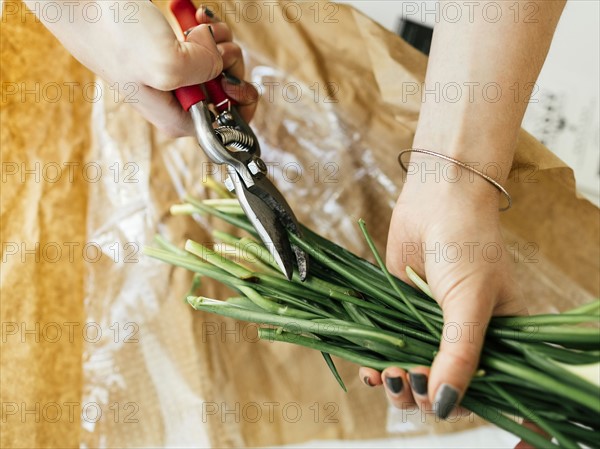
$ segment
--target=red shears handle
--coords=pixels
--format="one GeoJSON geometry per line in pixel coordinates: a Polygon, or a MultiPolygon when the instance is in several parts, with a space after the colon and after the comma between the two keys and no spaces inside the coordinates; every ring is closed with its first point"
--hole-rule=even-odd
{"type": "MultiPolygon", "coordinates": [[[[210,100],[219,112],[229,109],[229,107],[238,104],[228,96],[222,88],[221,81],[224,75],[220,74],[217,78],[206,82],[201,85],[187,86],[176,89],[175,94],[183,108],[187,111],[193,105],[206,99],[202,86],[204,86],[210,100]]],[[[196,9],[191,0],[171,0],[170,4],[170,8],[181,28],[184,33],[189,30],[198,25],[196,18],[196,9]]]]}

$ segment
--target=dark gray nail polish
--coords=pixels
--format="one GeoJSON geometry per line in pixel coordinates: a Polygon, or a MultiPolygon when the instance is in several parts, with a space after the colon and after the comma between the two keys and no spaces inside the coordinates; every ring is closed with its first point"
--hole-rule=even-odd
{"type": "Polygon", "coordinates": [[[224,77],[228,83],[234,85],[238,86],[242,84],[242,81],[236,77],[235,76],[224,73],[224,77]]]}
{"type": "Polygon", "coordinates": [[[428,380],[426,375],[418,373],[409,373],[409,379],[412,389],[416,394],[423,395],[427,395],[427,388],[428,380]]]}
{"type": "Polygon", "coordinates": [[[403,382],[401,377],[386,377],[385,379],[385,383],[390,392],[394,394],[398,394],[402,391],[403,387],[403,382]]]}
{"type": "Polygon", "coordinates": [[[213,37],[213,41],[215,39],[214,32],[211,26],[209,24],[208,28],[212,37],[213,37]]]}
{"type": "Polygon", "coordinates": [[[372,387],[373,385],[371,383],[369,376],[364,376],[363,380],[364,382],[367,386],[372,387]]]}
{"type": "Polygon", "coordinates": [[[452,386],[448,384],[442,384],[438,389],[435,398],[433,406],[435,412],[438,417],[442,419],[446,419],[456,404],[459,396],[458,390],[452,386]]]}
{"type": "Polygon", "coordinates": [[[212,10],[205,6],[204,11],[207,17],[212,18],[214,18],[214,14],[212,10]]]}

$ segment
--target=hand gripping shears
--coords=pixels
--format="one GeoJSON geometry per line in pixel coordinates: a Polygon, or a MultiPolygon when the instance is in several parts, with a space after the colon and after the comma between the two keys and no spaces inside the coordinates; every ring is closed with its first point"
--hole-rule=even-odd
{"type": "MultiPolygon", "coordinates": [[[[306,278],[308,269],[308,256],[304,251],[289,242],[288,232],[301,237],[301,230],[297,220],[287,201],[267,176],[267,166],[260,157],[261,152],[258,140],[249,126],[241,117],[236,108],[237,103],[226,95],[221,84],[222,74],[216,78],[199,85],[177,88],[175,94],[183,108],[190,112],[199,145],[214,164],[226,164],[228,176],[224,182],[228,190],[236,195],[245,213],[265,246],[287,278],[292,279],[295,261],[301,281],[306,278]],[[208,108],[211,103],[214,108],[215,114],[208,108]]],[[[196,18],[196,9],[191,0],[171,0],[170,8],[185,35],[198,24],[196,18]]]]}

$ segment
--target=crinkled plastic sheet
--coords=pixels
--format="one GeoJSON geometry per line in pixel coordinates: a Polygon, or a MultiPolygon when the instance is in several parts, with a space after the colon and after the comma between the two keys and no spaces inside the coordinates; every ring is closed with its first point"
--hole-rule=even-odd
{"type": "MultiPolygon", "coordinates": [[[[201,423],[202,386],[194,375],[196,371],[193,345],[180,339],[193,336],[181,329],[190,324],[188,307],[180,301],[190,281],[183,275],[179,286],[170,279],[171,269],[142,255],[142,246],[150,244],[157,231],[176,241],[187,231],[180,218],[168,217],[168,207],[189,191],[203,198],[207,193],[200,183],[209,175],[223,181],[224,170],[209,163],[192,138],[169,140],[159,135],[126,105],[114,103],[107,97],[95,104],[92,123],[95,143],[90,160],[98,163],[104,172],[118,173],[118,183],[113,176],[104,176],[90,187],[90,203],[88,218],[88,240],[102,247],[105,258],[88,266],[85,305],[88,322],[99,324],[103,332],[111,332],[111,338],[87,342],[84,354],[84,404],[98,404],[103,414],[110,413],[111,419],[96,419],[92,409],[88,418],[83,420],[82,444],[87,447],[144,446],[209,447],[207,430],[201,423]]],[[[396,191],[394,182],[383,175],[374,165],[369,149],[365,148],[359,161],[347,149],[360,143],[360,131],[348,129],[335,110],[335,103],[315,102],[309,85],[290,84],[290,77],[270,66],[253,62],[250,77],[264,92],[253,127],[261,144],[263,157],[275,182],[292,205],[300,220],[355,251],[365,250],[356,223],[362,202],[359,193],[362,178],[368,177],[378,183],[383,194],[386,213],[391,209],[396,191]],[[274,83],[289,86],[289,95],[279,93],[269,100],[267,88],[274,83]],[[298,91],[303,97],[289,107],[298,91]],[[347,202],[353,196],[361,202],[347,202]]],[[[210,229],[211,222],[197,216],[199,226],[210,229]]]]}
{"type": "MultiPolygon", "coordinates": [[[[129,173],[131,182],[116,181],[107,175],[90,187],[88,226],[89,241],[99,243],[105,254],[119,263],[102,261],[88,265],[86,304],[87,321],[98,323],[111,337],[87,343],[84,353],[85,382],[83,403],[98,403],[108,419],[83,419],[82,441],[84,447],[188,447],[210,447],[209,430],[202,417],[203,382],[198,373],[199,359],[192,330],[191,312],[181,299],[189,286],[190,276],[182,270],[174,270],[141,254],[141,248],[151,243],[154,234],[159,231],[177,243],[185,236],[206,239],[213,222],[200,217],[193,227],[184,217],[169,217],[168,207],[188,191],[203,198],[207,193],[200,182],[212,173],[220,181],[223,173],[210,164],[191,138],[170,140],[158,134],[126,105],[116,104],[106,95],[103,101],[95,105],[93,117],[95,144],[90,159],[98,163],[107,173],[116,163],[122,177],[129,173]]],[[[250,79],[262,88],[263,96],[252,125],[261,143],[263,156],[275,181],[302,221],[338,243],[364,255],[368,254],[356,224],[358,217],[366,218],[380,247],[384,247],[387,225],[401,179],[400,168],[381,164],[382,153],[396,150],[398,143],[382,140],[378,149],[365,140],[364,130],[350,124],[335,103],[315,101],[314,89],[275,68],[258,55],[249,55],[250,79]],[[270,99],[266,85],[292,86],[293,81],[303,96],[295,102],[294,87],[289,87],[288,97],[278,88],[270,99]]],[[[548,290],[564,291],[571,285],[569,300],[575,304],[591,298],[586,292],[572,283],[550,264],[542,260],[533,265],[522,264],[520,280],[527,294],[528,277],[533,276],[547,283],[548,290]]],[[[533,304],[533,310],[556,310],[550,303],[533,304]]],[[[389,428],[395,432],[414,427],[391,422],[389,428]]],[[[246,444],[240,436],[230,436],[234,444],[246,444]]],[[[507,239],[519,242],[520,237],[509,235],[507,239]]]]}

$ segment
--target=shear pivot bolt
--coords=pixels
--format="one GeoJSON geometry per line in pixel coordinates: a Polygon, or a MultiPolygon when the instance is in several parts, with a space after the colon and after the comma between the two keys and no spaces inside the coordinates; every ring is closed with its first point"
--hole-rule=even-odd
{"type": "Polygon", "coordinates": [[[234,119],[232,114],[228,111],[224,111],[218,116],[217,120],[219,124],[223,126],[227,126],[232,124],[234,123],[234,119]]]}
{"type": "Polygon", "coordinates": [[[267,167],[260,157],[249,162],[247,166],[249,170],[253,175],[257,175],[259,173],[266,173],[267,169],[267,167]]]}

